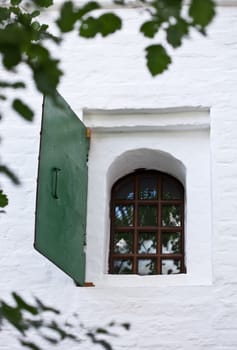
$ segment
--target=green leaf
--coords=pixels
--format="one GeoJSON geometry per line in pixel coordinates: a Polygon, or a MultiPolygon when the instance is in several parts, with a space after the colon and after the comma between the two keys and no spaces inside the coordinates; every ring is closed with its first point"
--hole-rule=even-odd
{"type": "Polygon", "coordinates": [[[86,3],[83,7],[79,8],[79,10],[77,12],[77,19],[81,19],[81,17],[82,17],[86,14],[94,10],[100,9],[101,7],[97,2],[93,1],[86,3]]]}
{"type": "Polygon", "coordinates": [[[2,52],[3,57],[2,61],[5,67],[10,70],[11,69],[20,63],[22,58],[21,51],[17,46],[9,44],[3,45],[5,44],[1,45],[0,46],[0,52],[2,52]]]}
{"type": "Polygon", "coordinates": [[[34,78],[35,83],[39,91],[45,94],[50,94],[50,95],[54,94],[56,88],[59,82],[62,72],[58,67],[59,61],[51,58],[48,50],[39,44],[32,44],[29,49],[28,53],[29,57],[28,64],[32,70],[34,78]]]}
{"type": "Polygon", "coordinates": [[[143,33],[145,37],[153,38],[157,32],[159,28],[158,24],[156,23],[158,22],[152,21],[148,21],[144,23],[143,23],[141,27],[140,28],[140,32],[142,32],[143,33]]]}
{"type": "Polygon", "coordinates": [[[22,0],[11,0],[11,5],[15,6],[20,4],[22,0]]]}
{"type": "Polygon", "coordinates": [[[170,17],[178,18],[180,15],[181,10],[182,6],[182,0],[155,0],[150,3],[153,8],[154,13],[154,17],[158,20],[160,24],[169,21],[170,17]]]}
{"type": "Polygon", "coordinates": [[[62,75],[62,71],[57,67],[59,62],[58,60],[54,60],[50,59],[50,60],[43,62],[40,63],[34,70],[34,79],[38,89],[43,93],[46,94],[50,94],[50,95],[54,94],[56,88],[59,82],[60,76],[62,75]]]}
{"type": "Polygon", "coordinates": [[[162,73],[163,72],[168,69],[169,64],[171,63],[171,59],[162,45],[151,45],[145,49],[147,53],[146,56],[147,62],[147,66],[152,76],[155,76],[162,73]]]}
{"type": "Polygon", "coordinates": [[[18,15],[20,15],[22,13],[20,7],[18,6],[16,7],[11,7],[10,10],[13,14],[18,15]]]}
{"type": "Polygon", "coordinates": [[[100,32],[102,35],[104,37],[109,35],[122,28],[122,22],[120,18],[116,15],[112,13],[105,13],[98,18],[100,23],[100,32]]]}
{"type": "Polygon", "coordinates": [[[96,36],[96,34],[100,32],[100,25],[98,20],[92,17],[89,17],[83,21],[82,22],[80,27],[80,31],[79,32],[80,36],[87,38],[92,38],[96,36]]]}
{"type": "Polygon", "coordinates": [[[199,25],[202,27],[206,27],[212,20],[214,18],[215,12],[215,5],[214,1],[210,0],[192,0],[189,10],[189,14],[191,18],[192,17],[194,24],[199,25]]]}
{"type": "Polygon", "coordinates": [[[19,99],[14,99],[12,106],[15,111],[19,114],[25,119],[29,121],[31,121],[33,120],[33,116],[34,114],[32,110],[25,104],[19,99]]]}
{"type": "Polygon", "coordinates": [[[40,15],[40,11],[36,10],[32,12],[31,15],[32,18],[36,17],[40,15]]]}
{"type": "Polygon", "coordinates": [[[9,19],[10,17],[10,11],[9,9],[4,7],[0,7],[0,23],[4,21],[9,19]]]}
{"type": "Polygon", "coordinates": [[[60,13],[60,17],[56,22],[58,26],[62,32],[68,32],[72,30],[73,30],[76,19],[77,19],[76,14],[74,11],[74,7],[72,2],[70,1],[66,1],[61,8],[60,13]]]}
{"type": "MultiPolygon", "coordinates": [[[[3,63],[5,67],[10,70],[14,68],[18,64],[22,61],[22,56],[25,50],[29,44],[31,40],[31,31],[23,25],[19,25],[19,22],[16,21],[15,23],[12,22],[5,27],[0,29],[0,53],[2,53],[3,59],[3,63]]],[[[27,16],[21,16],[21,19],[23,22],[28,20],[27,16]]]]}
{"type": "Polygon", "coordinates": [[[45,24],[43,24],[42,26],[41,24],[40,31],[41,32],[46,32],[49,26],[45,24]]]}
{"type": "Polygon", "coordinates": [[[34,21],[31,25],[33,29],[33,30],[38,31],[39,31],[40,27],[41,27],[39,22],[38,21],[34,21]]]}
{"type": "Polygon", "coordinates": [[[96,36],[99,33],[104,37],[109,35],[120,29],[121,29],[122,25],[121,19],[119,17],[112,13],[106,13],[97,18],[91,17],[89,17],[83,21],[82,22],[80,29],[80,36],[87,38],[92,38],[96,36]]]}
{"type": "Polygon", "coordinates": [[[15,185],[19,185],[20,183],[19,179],[18,178],[14,173],[14,172],[10,170],[7,166],[3,165],[0,164],[0,173],[2,173],[8,177],[15,185]]]}
{"type": "Polygon", "coordinates": [[[2,208],[7,206],[8,204],[8,199],[6,195],[4,194],[2,190],[0,190],[0,207],[2,208]]]}
{"type": "Polygon", "coordinates": [[[52,5],[53,5],[53,0],[32,0],[37,6],[42,7],[46,7],[46,8],[52,5]]]}
{"type": "Polygon", "coordinates": [[[188,23],[181,19],[174,25],[170,25],[167,29],[166,31],[167,33],[167,42],[175,48],[181,46],[182,42],[182,38],[188,34],[188,23]]]}

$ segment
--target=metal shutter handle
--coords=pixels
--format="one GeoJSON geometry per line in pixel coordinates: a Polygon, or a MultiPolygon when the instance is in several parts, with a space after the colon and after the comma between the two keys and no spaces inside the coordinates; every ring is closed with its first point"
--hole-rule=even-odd
{"type": "Polygon", "coordinates": [[[61,169],[59,168],[54,167],[52,170],[52,194],[53,198],[57,199],[59,198],[58,193],[58,174],[60,170],[61,172],[61,169]]]}

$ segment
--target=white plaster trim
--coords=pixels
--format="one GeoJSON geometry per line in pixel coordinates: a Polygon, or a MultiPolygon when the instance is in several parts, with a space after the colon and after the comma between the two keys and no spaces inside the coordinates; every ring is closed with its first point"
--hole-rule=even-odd
{"type": "Polygon", "coordinates": [[[210,147],[209,143],[210,111],[208,107],[181,107],[183,108],[149,109],[83,110],[84,121],[87,126],[92,127],[92,133],[89,159],[88,196],[86,281],[92,281],[98,288],[111,287],[150,287],[212,285],[211,221],[210,202],[210,147]],[[141,167],[167,172],[181,181],[186,189],[185,222],[186,237],[185,242],[187,274],[183,274],[168,276],[161,275],[149,276],[126,275],[118,276],[108,274],[109,235],[110,229],[110,211],[109,207],[111,188],[117,179],[141,167]],[[149,128],[150,132],[139,132],[144,127],[149,128]],[[191,126],[194,130],[186,130],[184,126],[191,126]],[[121,133],[122,127],[127,133],[121,133]],[[163,130],[164,127],[168,128],[164,134],[163,130]],[[103,126],[105,131],[101,133],[103,126]]]}
{"type": "MultiPolygon", "coordinates": [[[[131,9],[142,8],[146,8],[148,7],[141,2],[142,1],[136,0],[130,0],[127,4],[126,6],[115,4],[110,0],[101,0],[103,1],[98,1],[102,9],[108,10],[113,9],[126,9],[124,10],[131,9]]],[[[217,6],[224,7],[230,7],[237,6],[237,0],[214,0],[217,5],[217,6]]],[[[58,10],[61,6],[64,1],[65,0],[57,0],[57,2],[55,3],[47,9],[47,11],[54,10],[58,10]]],[[[86,0],[74,0],[74,2],[77,6],[81,6],[87,2],[86,0]]],[[[186,0],[183,4],[189,4],[190,0],[186,0]]]]}
{"type": "Polygon", "coordinates": [[[94,132],[139,132],[166,130],[172,131],[181,130],[210,129],[210,125],[209,108],[205,107],[197,107],[193,108],[187,107],[180,107],[182,108],[162,109],[115,109],[117,110],[87,109],[83,109],[83,120],[87,127],[91,128],[94,132]]]}
{"type": "Polygon", "coordinates": [[[140,287],[149,288],[153,288],[151,287],[160,288],[170,286],[186,286],[184,285],[193,286],[208,286],[212,285],[212,280],[210,275],[206,279],[198,280],[195,277],[188,274],[166,275],[143,276],[135,275],[116,275],[104,274],[100,279],[94,280],[95,286],[99,288],[117,287],[142,288],[140,287]]]}

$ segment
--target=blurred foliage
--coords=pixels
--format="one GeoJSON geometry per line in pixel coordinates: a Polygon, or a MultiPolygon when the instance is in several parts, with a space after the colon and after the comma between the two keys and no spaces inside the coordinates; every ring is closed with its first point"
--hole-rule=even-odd
{"type": "Polygon", "coordinates": [[[80,322],[77,314],[72,315],[70,322],[66,321],[63,319],[60,311],[54,308],[46,306],[43,302],[36,298],[34,300],[34,305],[27,302],[18,294],[14,292],[12,294],[14,305],[7,303],[6,301],[0,300],[0,331],[3,331],[5,326],[9,325],[15,329],[20,344],[24,347],[33,350],[41,350],[48,349],[48,345],[55,345],[67,340],[79,344],[83,342],[87,339],[93,343],[99,345],[106,350],[113,350],[112,346],[108,337],[114,337],[118,335],[113,332],[121,328],[128,330],[130,329],[130,323],[120,323],[110,322],[107,326],[103,327],[88,328],[80,322]]]}
{"type": "MultiPolygon", "coordinates": [[[[55,22],[58,29],[58,35],[56,36],[50,33],[48,24],[40,23],[38,19],[42,11],[53,5],[53,0],[2,0],[0,7],[0,55],[4,70],[17,74],[20,65],[26,65],[31,73],[36,87],[41,93],[53,96],[63,73],[60,67],[60,60],[53,57],[46,44],[50,41],[59,46],[65,33],[75,30],[79,36],[90,39],[98,35],[106,37],[122,28],[122,21],[116,13],[106,11],[97,13],[92,16],[92,12],[102,8],[98,2],[90,1],[81,6],[77,6],[73,1],[65,1],[62,5],[55,22]]],[[[140,27],[140,32],[147,38],[152,40],[152,44],[145,47],[147,68],[153,77],[167,70],[172,61],[167,49],[168,47],[177,48],[181,46],[184,38],[188,36],[192,29],[206,36],[206,29],[215,16],[215,4],[213,0],[191,0],[188,4],[183,0],[140,0],[134,5],[138,5],[150,16],[140,27]],[[165,40],[157,43],[153,40],[161,33],[165,33],[165,40]]],[[[27,121],[32,121],[34,114],[30,106],[19,98],[14,98],[11,102],[12,108],[27,121]]],[[[7,89],[24,89],[28,85],[23,81],[10,81],[0,80],[0,100],[2,104],[8,100],[7,89]]],[[[130,4],[129,0],[117,0],[113,1],[121,7],[126,7],[130,4]]],[[[0,207],[5,205],[7,196],[0,192],[0,207]]],[[[10,170],[3,172],[13,180],[13,174],[10,170]]],[[[1,116],[3,111],[2,105],[0,111],[1,116]]]]}

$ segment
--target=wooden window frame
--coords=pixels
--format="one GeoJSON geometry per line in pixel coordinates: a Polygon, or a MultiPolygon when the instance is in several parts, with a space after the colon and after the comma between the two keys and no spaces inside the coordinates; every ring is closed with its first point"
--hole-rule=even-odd
{"type": "Polygon", "coordinates": [[[185,260],[185,250],[184,211],[184,188],[180,181],[168,174],[154,170],[149,170],[139,169],[123,177],[116,181],[111,190],[110,217],[111,221],[110,230],[109,274],[115,274],[113,266],[114,259],[125,260],[129,259],[133,261],[133,266],[131,274],[138,274],[138,259],[156,259],[156,271],[155,275],[162,275],[162,259],[175,260],[180,260],[180,273],[186,273],[185,260]],[[158,184],[158,195],[157,199],[139,199],[139,178],[149,175],[157,176],[158,184]],[[181,222],[181,226],[162,226],[161,217],[161,213],[162,205],[176,205],[180,206],[181,222]],[[114,253],[114,243],[115,239],[114,235],[116,231],[123,232],[133,232],[133,253],[114,253]],[[157,206],[157,226],[138,226],[138,209],[139,205],[152,205],[157,206]],[[115,205],[126,205],[130,204],[134,206],[133,215],[133,226],[115,226],[115,205]],[[180,232],[180,253],[162,253],[162,234],[166,232],[176,232],[180,232]],[[139,233],[141,232],[155,232],[157,243],[156,253],[138,253],[139,233]],[[166,177],[176,182],[180,186],[181,199],[162,199],[163,181],[166,177]],[[133,179],[134,193],[134,199],[115,199],[115,190],[124,179],[133,179]]]}

